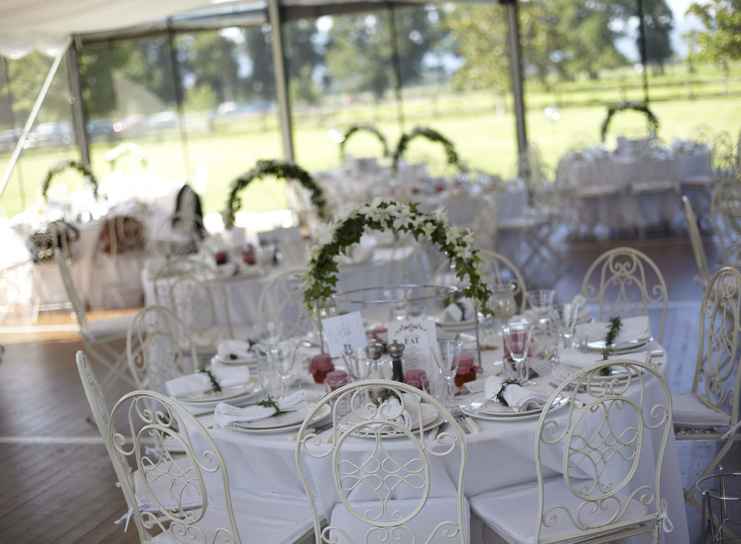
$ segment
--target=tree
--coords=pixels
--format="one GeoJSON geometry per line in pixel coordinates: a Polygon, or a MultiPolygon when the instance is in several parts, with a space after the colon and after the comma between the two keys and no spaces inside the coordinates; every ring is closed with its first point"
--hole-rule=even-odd
{"type": "MultiPolygon", "coordinates": [[[[571,0],[534,0],[520,6],[521,39],[526,70],[534,74],[542,85],[548,87],[552,77],[567,81],[585,73],[590,78],[597,78],[601,70],[623,65],[627,61],[614,44],[621,33],[613,28],[611,21],[626,17],[620,6],[607,0],[594,0],[590,2],[575,2],[571,0]]],[[[503,7],[495,5],[458,5],[449,22],[458,42],[465,63],[457,75],[458,84],[465,86],[495,89],[500,92],[506,92],[510,89],[509,76],[508,26],[503,7]]]]}
{"type": "Polygon", "coordinates": [[[741,0],[697,0],[690,6],[688,13],[698,17],[706,29],[699,32],[698,40],[702,55],[712,61],[724,65],[731,61],[741,59],[741,0]]]}
{"type": "Polygon", "coordinates": [[[326,49],[326,61],[332,80],[339,83],[343,91],[352,93],[371,92],[376,100],[380,100],[395,81],[393,61],[394,39],[397,45],[402,85],[417,83],[422,77],[424,57],[441,44],[449,31],[443,20],[442,13],[434,7],[407,7],[370,13],[366,15],[334,17],[326,49]],[[391,16],[395,18],[396,36],[392,34],[391,16]]]}
{"type": "Polygon", "coordinates": [[[192,79],[194,88],[203,87],[210,89],[217,102],[233,101],[237,99],[240,93],[237,54],[238,44],[217,32],[200,32],[190,35],[181,36],[176,40],[181,74],[187,74],[192,79]]]}
{"type": "Polygon", "coordinates": [[[272,60],[271,39],[270,27],[266,25],[258,28],[244,29],[247,52],[251,61],[251,70],[246,82],[251,95],[257,96],[265,100],[273,101],[276,95],[275,74],[272,60]]]}

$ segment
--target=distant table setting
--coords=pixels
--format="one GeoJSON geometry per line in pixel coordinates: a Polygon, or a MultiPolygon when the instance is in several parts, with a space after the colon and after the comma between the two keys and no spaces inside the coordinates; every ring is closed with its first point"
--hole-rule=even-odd
{"type": "Polygon", "coordinates": [[[616,150],[610,151],[603,147],[588,148],[567,153],[558,164],[555,187],[573,197],[574,206],[578,214],[578,224],[592,229],[597,225],[603,225],[609,228],[644,228],[648,226],[671,223],[677,215],[679,197],[688,191],[695,199],[698,191],[707,193],[711,189],[712,177],[710,148],[706,145],[689,141],[675,141],[670,147],[662,146],[654,140],[631,140],[619,137],[616,150]]]}

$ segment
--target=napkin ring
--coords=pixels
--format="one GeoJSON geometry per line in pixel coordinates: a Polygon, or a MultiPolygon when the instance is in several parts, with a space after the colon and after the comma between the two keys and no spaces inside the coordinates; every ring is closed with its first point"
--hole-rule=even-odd
{"type": "Polygon", "coordinates": [[[510,407],[508,403],[504,397],[504,393],[506,389],[509,385],[518,384],[516,380],[510,378],[505,380],[502,384],[498,392],[495,397],[497,401],[506,407],[510,407]]]}

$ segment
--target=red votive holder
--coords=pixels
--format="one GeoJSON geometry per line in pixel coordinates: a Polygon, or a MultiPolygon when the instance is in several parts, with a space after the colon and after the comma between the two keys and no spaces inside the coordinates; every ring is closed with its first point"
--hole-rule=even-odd
{"type": "Polygon", "coordinates": [[[457,358],[458,362],[457,367],[457,372],[454,381],[455,385],[460,388],[466,383],[476,380],[478,370],[473,355],[466,353],[462,353],[457,358]]]}
{"type": "Polygon", "coordinates": [[[408,369],[404,374],[404,382],[409,385],[413,386],[421,390],[425,391],[429,391],[429,381],[425,370],[421,369],[408,369]]]}
{"type": "Polygon", "coordinates": [[[329,373],[335,370],[331,357],[327,354],[322,353],[313,357],[310,362],[309,371],[313,378],[315,383],[320,384],[324,383],[328,373],[329,373]]]}
{"type": "Polygon", "coordinates": [[[351,382],[351,378],[349,374],[342,370],[333,370],[335,371],[328,372],[325,378],[324,384],[325,384],[331,392],[351,382]]]}

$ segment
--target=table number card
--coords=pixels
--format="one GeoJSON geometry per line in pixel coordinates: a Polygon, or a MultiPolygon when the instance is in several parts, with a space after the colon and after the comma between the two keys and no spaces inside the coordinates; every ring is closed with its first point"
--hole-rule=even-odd
{"type": "Polygon", "coordinates": [[[422,318],[408,318],[390,323],[388,329],[389,342],[397,341],[405,346],[403,357],[406,365],[407,361],[410,368],[427,368],[431,365],[436,366],[433,357],[440,357],[437,339],[436,322],[430,318],[424,317],[422,318]]]}
{"type": "Polygon", "coordinates": [[[323,319],[322,324],[324,337],[330,357],[340,357],[348,346],[352,351],[367,347],[367,338],[361,314],[358,312],[353,312],[344,315],[323,319]]]}

